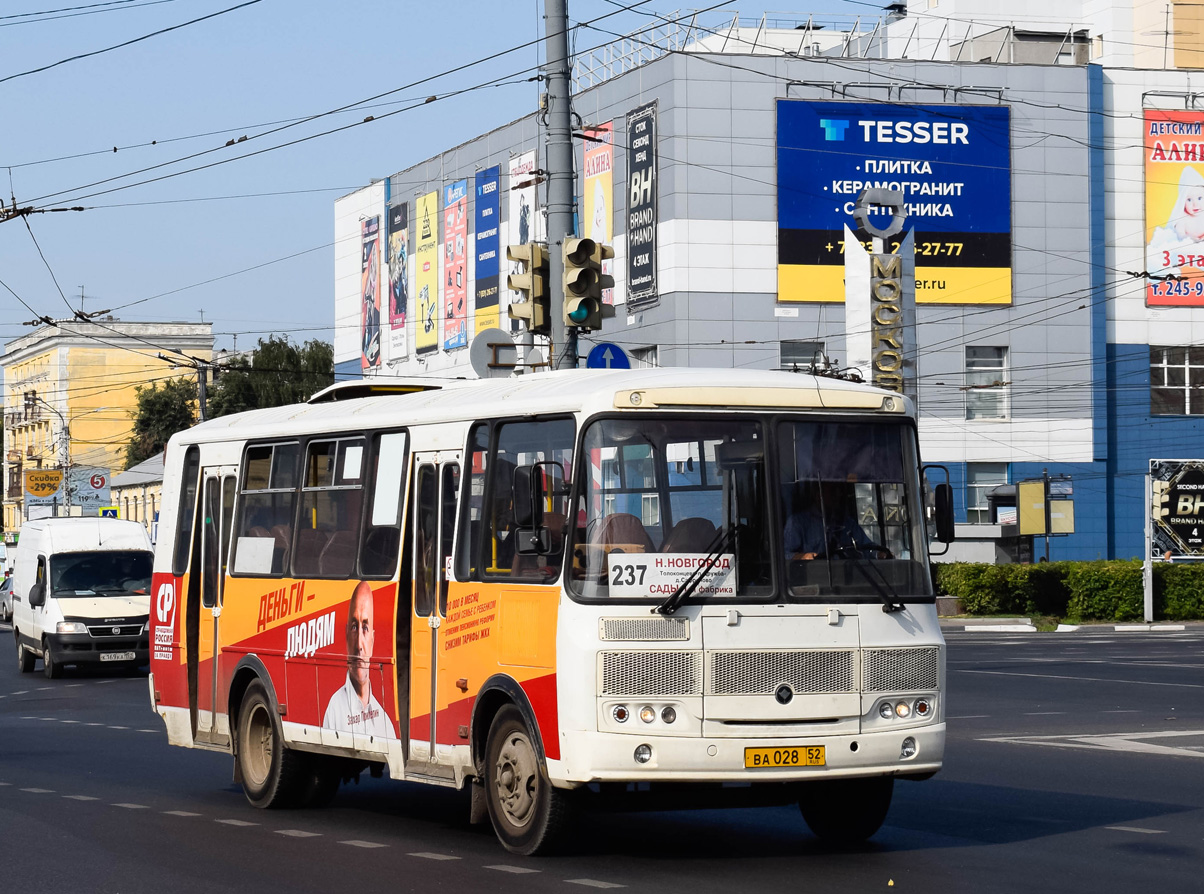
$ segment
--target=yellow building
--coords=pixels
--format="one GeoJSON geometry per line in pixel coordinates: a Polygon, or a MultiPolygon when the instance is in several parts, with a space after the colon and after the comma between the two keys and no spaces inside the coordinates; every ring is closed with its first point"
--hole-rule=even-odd
{"type": "Polygon", "coordinates": [[[80,513],[79,500],[71,500],[78,488],[64,486],[88,467],[109,476],[124,469],[125,448],[132,434],[137,387],[195,373],[189,369],[175,369],[157,355],[186,360],[182,355],[206,361],[212,359],[213,339],[211,323],[136,323],[102,320],[93,322],[65,321],[57,326],[44,326],[6,344],[2,361],[4,376],[4,483],[3,521],[6,541],[12,543],[23,519],[38,515],[80,513]],[[64,484],[47,505],[26,504],[25,472],[41,469],[65,471],[64,484]]]}

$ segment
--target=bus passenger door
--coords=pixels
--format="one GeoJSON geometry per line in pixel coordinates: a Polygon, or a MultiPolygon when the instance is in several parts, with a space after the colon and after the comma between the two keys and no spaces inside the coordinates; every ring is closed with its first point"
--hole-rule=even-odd
{"type": "Polygon", "coordinates": [[[225,698],[219,699],[220,620],[224,593],[224,584],[236,489],[236,469],[231,466],[213,466],[202,469],[200,530],[200,604],[197,654],[199,665],[197,696],[197,741],[215,744],[229,744],[229,728],[220,722],[225,698]]]}
{"type": "Polygon", "coordinates": [[[460,452],[416,453],[412,505],[414,538],[413,547],[413,586],[411,656],[409,769],[417,773],[451,777],[451,768],[438,766],[449,761],[450,754],[440,760],[435,747],[439,709],[447,706],[445,688],[449,685],[445,654],[442,648],[443,624],[447,609],[447,597],[460,469],[460,452]]]}

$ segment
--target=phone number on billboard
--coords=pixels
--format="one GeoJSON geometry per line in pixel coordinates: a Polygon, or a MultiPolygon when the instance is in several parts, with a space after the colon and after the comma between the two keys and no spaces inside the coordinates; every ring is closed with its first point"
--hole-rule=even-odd
{"type": "MultiPolygon", "coordinates": [[[[1160,282],[1151,284],[1151,295],[1158,297],[1204,297],[1204,281],[1197,280],[1193,282],[1177,281],[1160,282]]],[[[1204,268],[1204,257],[1200,257],[1201,265],[1204,268]]]]}

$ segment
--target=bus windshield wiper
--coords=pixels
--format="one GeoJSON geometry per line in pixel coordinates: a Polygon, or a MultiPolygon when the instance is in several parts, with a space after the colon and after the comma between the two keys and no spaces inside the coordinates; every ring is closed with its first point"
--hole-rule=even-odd
{"type": "Polygon", "coordinates": [[[733,538],[736,530],[734,526],[719,532],[705,558],[675,590],[668,598],[652,609],[652,613],[671,615],[691,596],[707,575],[715,566],[733,538]]]}
{"type": "Polygon", "coordinates": [[[837,554],[843,556],[847,555],[851,557],[852,563],[861,573],[876,591],[883,603],[883,611],[889,613],[905,610],[905,606],[889,581],[877,567],[861,558],[860,551],[853,539],[852,534],[846,530],[844,532],[848,538],[850,545],[846,547],[838,546],[836,550],[837,554]],[[876,575],[877,580],[866,567],[871,567],[876,575]]]}

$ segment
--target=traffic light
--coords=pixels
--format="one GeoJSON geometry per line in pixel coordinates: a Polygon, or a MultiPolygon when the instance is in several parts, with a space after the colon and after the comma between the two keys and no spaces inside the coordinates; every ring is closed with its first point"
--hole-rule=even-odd
{"type": "Polygon", "coordinates": [[[545,335],[550,334],[551,325],[547,287],[549,264],[545,247],[539,243],[531,243],[508,245],[506,251],[507,260],[523,264],[522,272],[508,274],[507,285],[510,290],[522,293],[526,299],[521,302],[512,302],[507,311],[512,318],[526,320],[526,327],[532,332],[545,335]]]}
{"type": "Polygon", "coordinates": [[[613,277],[601,273],[601,262],[614,257],[613,248],[590,239],[570,237],[565,239],[562,247],[564,263],[564,318],[566,326],[590,330],[601,330],[603,317],[613,315],[613,309],[602,304],[602,290],[614,287],[613,277]]]}

